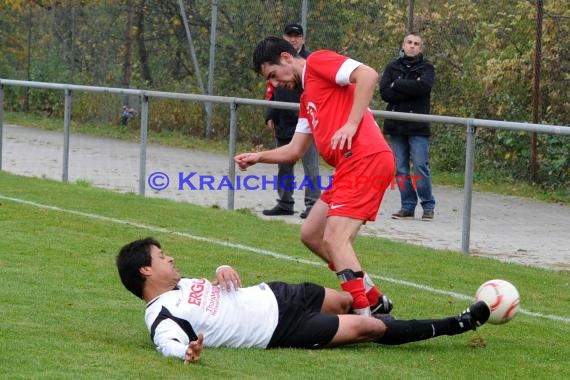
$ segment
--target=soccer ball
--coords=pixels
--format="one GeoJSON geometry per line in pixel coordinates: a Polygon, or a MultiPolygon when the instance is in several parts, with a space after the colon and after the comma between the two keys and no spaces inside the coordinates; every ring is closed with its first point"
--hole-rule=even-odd
{"type": "Polygon", "coordinates": [[[519,292],[514,285],[507,281],[499,279],[494,279],[484,283],[477,289],[475,297],[476,301],[484,301],[489,305],[491,312],[488,322],[492,324],[502,324],[511,320],[516,314],[519,308],[520,300],[519,292]]]}

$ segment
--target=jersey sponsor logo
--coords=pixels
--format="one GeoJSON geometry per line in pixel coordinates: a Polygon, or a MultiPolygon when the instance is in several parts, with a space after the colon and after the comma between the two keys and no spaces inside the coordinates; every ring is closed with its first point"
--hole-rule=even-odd
{"type": "Polygon", "coordinates": [[[211,315],[215,315],[218,313],[220,301],[220,288],[216,286],[214,286],[213,288],[212,286],[212,291],[208,305],[206,307],[205,311],[211,315]]]}
{"type": "Polygon", "coordinates": [[[312,129],[316,129],[319,123],[319,122],[316,115],[317,115],[317,109],[316,105],[312,102],[308,102],[306,106],[306,111],[309,117],[309,122],[311,125],[312,129]]]}
{"type": "Polygon", "coordinates": [[[206,280],[204,279],[198,279],[200,280],[195,280],[190,287],[190,292],[189,296],[188,301],[189,304],[193,304],[199,306],[201,305],[203,298],[206,280]]]}

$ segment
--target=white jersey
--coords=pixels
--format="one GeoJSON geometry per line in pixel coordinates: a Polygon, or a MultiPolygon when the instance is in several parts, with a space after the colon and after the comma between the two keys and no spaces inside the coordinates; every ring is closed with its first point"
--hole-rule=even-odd
{"type": "Polygon", "coordinates": [[[192,279],[184,278],[179,281],[177,288],[155,298],[147,304],[145,312],[145,321],[158,351],[167,356],[173,356],[184,359],[187,346],[201,332],[204,336],[204,345],[208,347],[249,347],[266,348],[278,323],[278,305],[274,294],[267,284],[263,283],[254,286],[231,291],[223,291],[206,279],[192,279]]]}

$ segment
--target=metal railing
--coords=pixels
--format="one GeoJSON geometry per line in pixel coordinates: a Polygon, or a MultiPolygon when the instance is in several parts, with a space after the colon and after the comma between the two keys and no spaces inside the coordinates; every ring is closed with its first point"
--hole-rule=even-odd
{"type": "MultiPolygon", "coordinates": [[[[3,120],[4,108],[3,104],[4,86],[12,86],[62,90],[65,98],[64,115],[64,131],[62,181],[68,181],[69,155],[69,143],[71,116],[72,95],[73,91],[78,91],[124,95],[133,95],[141,98],[139,185],[139,194],[144,196],[146,183],[146,159],[148,124],[148,98],[162,98],[225,104],[229,105],[230,111],[230,122],[228,146],[228,177],[232,183],[228,190],[227,209],[234,210],[234,204],[236,171],[233,158],[236,153],[237,119],[238,105],[258,106],[285,109],[298,109],[299,104],[241,98],[179,93],[105,87],[0,79],[0,171],[2,170],[3,120]]],[[[469,247],[471,223],[471,213],[476,127],[523,131],[570,136],[570,126],[563,126],[501,121],[481,119],[393,112],[373,110],[373,116],[381,118],[399,120],[449,124],[462,126],[466,127],[466,143],[464,185],[464,198],[462,228],[462,253],[469,253],[469,247]]]]}

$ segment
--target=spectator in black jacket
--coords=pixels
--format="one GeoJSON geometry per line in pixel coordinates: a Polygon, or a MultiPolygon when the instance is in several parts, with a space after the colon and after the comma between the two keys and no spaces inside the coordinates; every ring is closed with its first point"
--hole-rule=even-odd
{"type": "MultiPolygon", "coordinates": [[[[310,183],[304,179],[308,179],[312,185],[304,186],[305,196],[304,200],[305,208],[299,216],[304,219],[307,217],[312,207],[320,196],[320,190],[318,182],[319,170],[319,155],[313,142],[302,159],[305,176],[304,178],[294,178],[294,171],[295,163],[278,164],[278,195],[277,204],[273,209],[264,210],[263,214],[268,216],[285,215],[294,215],[294,189],[299,188],[300,184],[310,183]]],[[[293,137],[298,119],[298,111],[273,108],[268,108],[265,113],[266,126],[273,131],[277,147],[287,145],[293,137]]],[[[284,29],[283,38],[292,44],[303,58],[307,58],[311,51],[306,50],[303,28],[298,24],[287,24],[284,29]]],[[[301,89],[289,89],[285,87],[273,88],[269,82],[266,99],[277,101],[299,103],[300,99],[301,89]]]]}
{"type": "MultiPolygon", "coordinates": [[[[434,218],[435,199],[432,193],[432,184],[429,163],[429,147],[430,125],[426,122],[418,122],[404,121],[385,119],[384,124],[384,133],[390,136],[390,143],[396,159],[396,180],[401,194],[401,209],[392,215],[392,219],[402,219],[413,218],[419,198],[423,211],[422,220],[430,221],[434,218]],[[413,164],[415,176],[410,176],[410,160],[413,164]]],[[[431,90],[435,80],[435,71],[433,66],[423,55],[423,38],[417,33],[413,32],[405,36],[399,56],[386,66],[380,82],[380,92],[382,99],[388,103],[387,110],[397,112],[429,114],[430,110],[430,98],[431,90]]]]}

